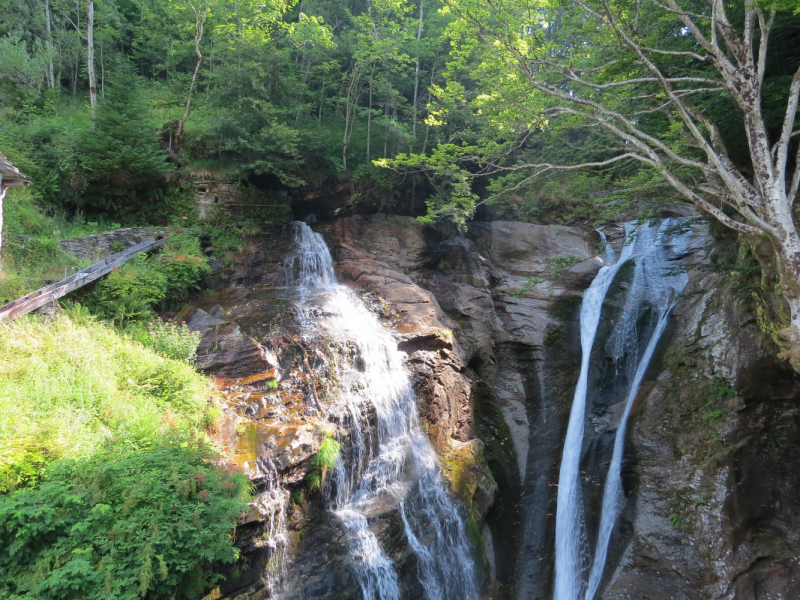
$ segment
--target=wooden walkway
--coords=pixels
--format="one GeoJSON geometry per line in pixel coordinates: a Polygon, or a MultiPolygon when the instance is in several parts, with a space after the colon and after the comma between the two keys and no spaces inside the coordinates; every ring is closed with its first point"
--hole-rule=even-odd
{"type": "Polygon", "coordinates": [[[112,255],[97,263],[64,279],[34,291],[0,308],[0,322],[14,319],[50,303],[72,291],[90,283],[109,273],[138,254],[151,251],[166,243],[166,238],[160,239],[150,238],[123,251],[112,255]]]}

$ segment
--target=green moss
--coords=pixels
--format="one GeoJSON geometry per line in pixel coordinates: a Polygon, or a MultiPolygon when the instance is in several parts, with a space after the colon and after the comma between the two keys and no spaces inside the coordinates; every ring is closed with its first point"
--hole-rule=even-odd
{"type": "Polygon", "coordinates": [[[489,567],[489,562],[486,553],[486,544],[481,532],[481,528],[479,523],[474,514],[471,511],[466,526],[466,533],[469,540],[475,548],[476,552],[485,569],[489,567]]]}
{"type": "Polygon", "coordinates": [[[483,448],[476,442],[472,444],[466,444],[455,449],[451,444],[444,452],[442,458],[443,471],[450,481],[452,489],[467,507],[472,507],[472,499],[479,482],[484,462],[483,448]]]}
{"type": "Polygon", "coordinates": [[[581,296],[569,296],[555,299],[550,310],[550,314],[557,319],[564,321],[570,320],[578,316],[582,298],[581,296]]]}
{"type": "Polygon", "coordinates": [[[308,472],[305,476],[303,480],[309,493],[315,493],[320,491],[322,482],[320,473],[316,470],[308,472]]]}
{"type": "Polygon", "coordinates": [[[564,333],[562,329],[558,328],[548,328],[546,336],[544,342],[546,347],[551,348],[556,346],[560,344],[564,337],[564,333]]]}
{"type": "Polygon", "coordinates": [[[686,340],[678,340],[666,353],[664,363],[669,369],[672,375],[669,393],[674,399],[666,411],[674,425],[676,458],[687,454],[692,456],[694,464],[709,470],[715,470],[735,448],[726,444],[725,440],[719,433],[723,425],[741,405],[741,400],[728,381],[714,380],[698,375],[695,370],[702,361],[692,350],[686,340]]]}

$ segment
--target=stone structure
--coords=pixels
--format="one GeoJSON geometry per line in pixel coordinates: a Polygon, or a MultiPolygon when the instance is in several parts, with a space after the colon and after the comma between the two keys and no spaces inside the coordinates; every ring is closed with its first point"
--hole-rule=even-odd
{"type": "Polygon", "coordinates": [[[219,180],[212,178],[204,178],[192,181],[196,191],[195,201],[198,209],[198,215],[201,220],[207,218],[211,211],[227,204],[235,203],[239,197],[239,187],[235,185],[230,181],[223,180],[219,180]]]}
{"type": "Polygon", "coordinates": [[[62,240],[60,245],[64,251],[80,258],[86,258],[94,260],[99,260],[137,244],[152,237],[159,239],[178,231],[182,231],[182,228],[166,227],[167,228],[139,227],[135,228],[123,228],[99,234],[62,240]]]}

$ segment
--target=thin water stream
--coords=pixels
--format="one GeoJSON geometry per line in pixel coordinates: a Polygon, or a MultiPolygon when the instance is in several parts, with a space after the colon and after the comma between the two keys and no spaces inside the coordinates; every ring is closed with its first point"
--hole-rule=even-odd
{"type": "Polygon", "coordinates": [[[300,294],[298,308],[303,326],[311,334],[322,319],[325,329],[352,346],[356,355],[353,360],[339,366],[338,381],[342,400],[341,419],[349,423],[352,437],[326,488],[329,508],[341,523],[347,537],[352,563],[364,600],[401,600],[401,591],[396,565],[384,551],[371,527],[376,517],[393,509],[399,510],[408,543],[417,558],[418,576],[428,600],[478,600],[478,593],[472,548],[466,536],[464,516],[448,497],[435,453],[420,428],[415,396],[396,343],[356,294],[337,282],[330,253],[321,235],[313,232],[305,223],[298,222],[293,225],[295,251],[287,262],[287,269],[300,294]],[[374,412],[374,425],[370,426],[366,416],[371,408],[374,412]]]}
{"type": "Polygon", "coordinates": [[[666,324],[676,296],[686,286],[688,275],[670,268],[667,246],[684,246],[691,233],[674,220],[667,219],[658,224],[626,225],[626,239],[618,261],[608,245],[603,253],[604,262],[609,265],[602,268],[583,297],[580,316],[582,359],[579,377],[574,396],[560,465],[556,518],[556,551],[555,600],[593,600],[603,578],[610,541],[622,504],[621,467],[627,422],[633,403],[666,324]],[[629,262],[633,262],[633,273],[626,292],[624,305],[613,329],[605,342],[605,352],[614,362],[617,376],[624,375],[628,392],[619,400],[625,402],[615,436],[612,456],[605,482],[601,514],[593,545],[588,540],[580,475],[591,361],[606,297],[620,270],[629,262]]]}

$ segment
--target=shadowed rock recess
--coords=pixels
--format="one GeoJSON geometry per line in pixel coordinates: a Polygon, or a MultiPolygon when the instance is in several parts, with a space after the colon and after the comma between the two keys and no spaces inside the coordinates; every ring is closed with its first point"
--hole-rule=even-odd
{"type": "MultiPolygon", "coordinates": [[[[500,221],[474,223],[463,236],[398,216],[352,216],[314,225],[329,247],[339,282],[356,293],[397,344],[417,397],[420,426],[434,448],[469,538],[481,597],[526,600],[553,598],[556,499],[562,449],[581,362],[579,314],[582,296],[602,266],[600,234],[575,228],[500,221]]],[[[800,380],[784,365],[735,281],[705,267],[719,250],[704,221],[694,218],[681,227],[691,242],[666,260],[689,275],[632,406],[621,472],[624,497],[596,598],[620,600],[788,599],[800,597],[800,380]]],[[[217,435],[235,450],[232,467],[245,470],[259,494],[235,535],[247,563],[207,598],[364,599],[346,529],[333,509],[339,480],[319,461],[320,448],[335,438],[354,482],[364,476],[362,456],[376,455],[380,417],[367,401],[354,410],[347,381],[366,368],[359,345],[334,331],[325,307],[302,300],[290,276],[293,239],[290,226],[267,229],[211,281],[217,292],[188,307],[181,318],[203,334],[198,363],[227,395],[229,408],[217,435]]],[[[605,297],[592,356],[580,468],[588,541],[593,544],[609,457],[625,403],[605,341],[620,314],[631,274],[623,265],[605,297]]],[[[366,524],[395,573],[401,599],[429,598],[419,546],[432,543],[431,538],[409,539],[403,499],[412,507],[415,494],[399,482],[396,490],[371,506],[366,524]]],[[[604,230],[617,254],[626,242],[622,225],[604,230]]],[[[461,600],[454,590],[441,590],[441,600],[461,600]]]]}

